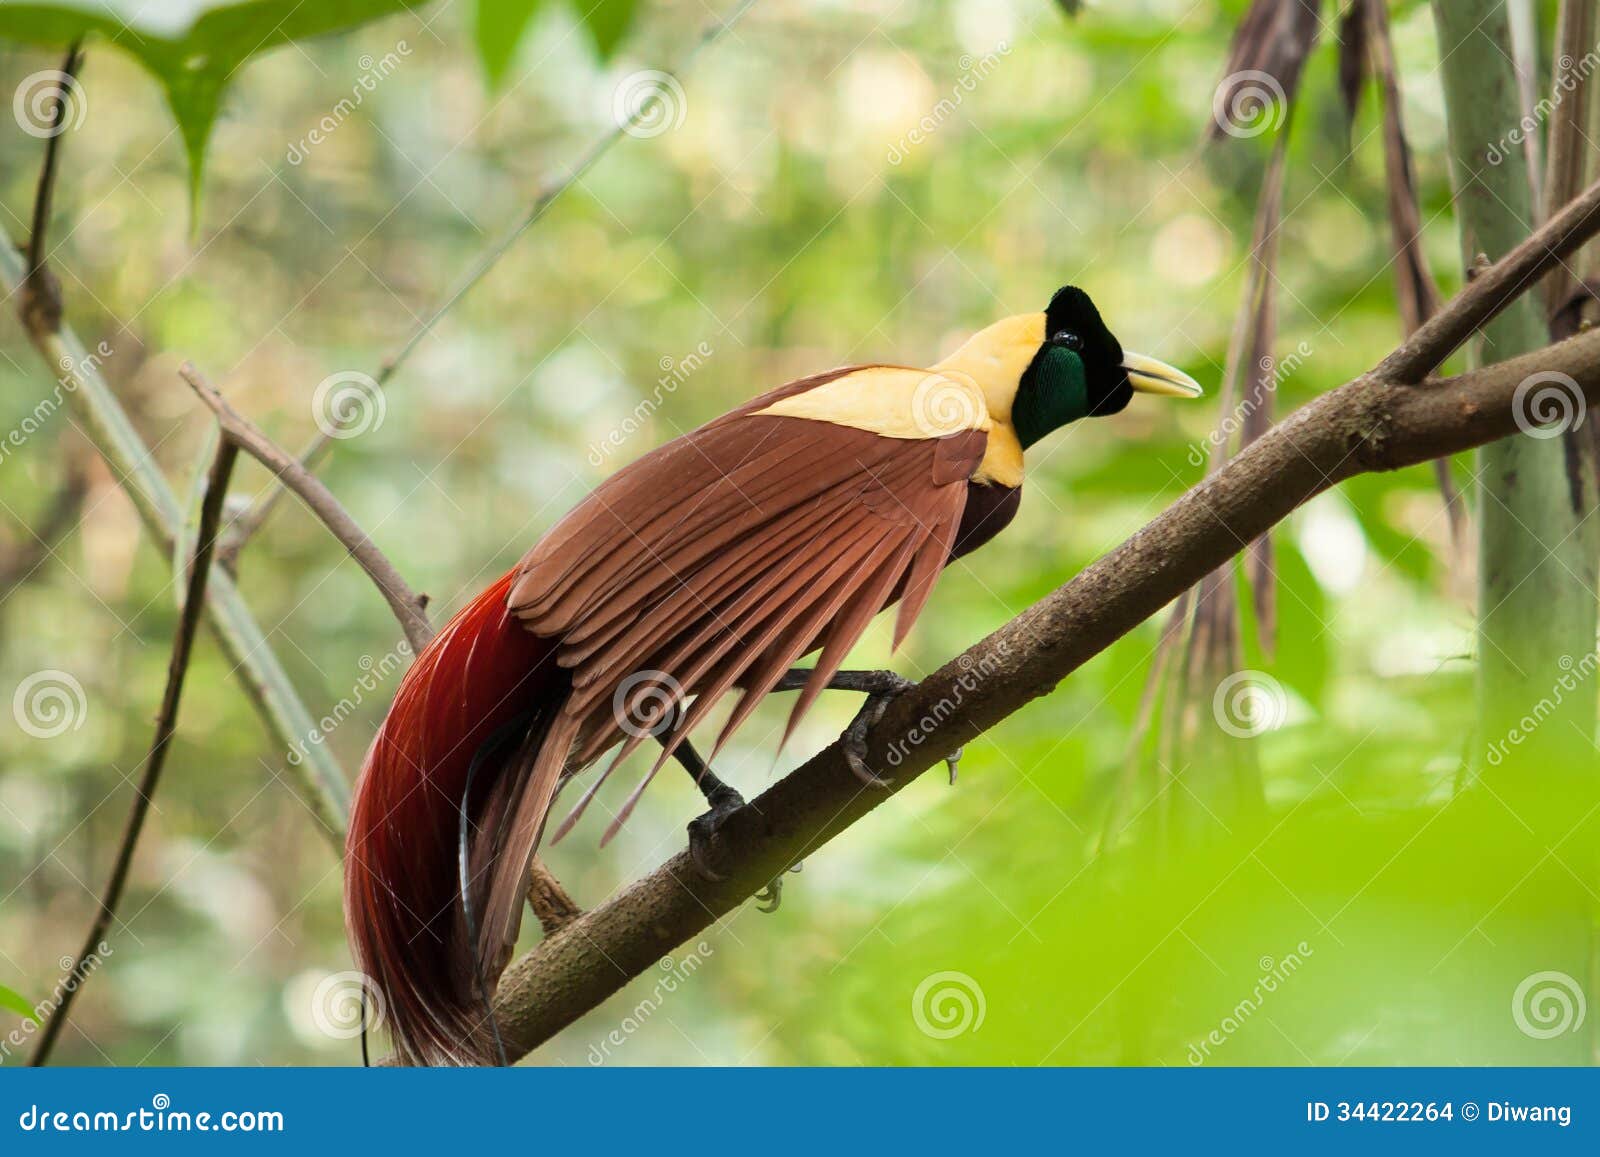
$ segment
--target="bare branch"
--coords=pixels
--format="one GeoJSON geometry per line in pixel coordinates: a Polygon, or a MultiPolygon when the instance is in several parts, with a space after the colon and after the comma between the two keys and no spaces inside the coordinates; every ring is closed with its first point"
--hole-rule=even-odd
{"type": "Polygon", "coordinates": [[[208,479],[183,608],[172,649],[166,686],[156,723],[154,737],[144,763],[144,770],[123,831],[113,868],[83,948],[74,961],[59,1004],[46,1021],[29,1065],[45,1066],[68,1019],[74,1000],[89,974],[91,964],[100,958],[124,890],[133,856],[175,732],[179,704],[202,611],[222,509],[238,448],[225,437],[219,444],[208,479]]]}
{"type": "Polygon", "coordinates": [[[251,455],[275,474],[285,487],[293,491],[336,537],[377,586],[399,622],[414,653],[418,655],[434,635],[426,613],[427,598],[412,591],[393,565],[347,512],[328,488],[299,462],[233,408],[203,377],[192,364],[185,362],[178,372],[217,417],[225,439],[251,455]]]}
{"type": "MultiPolygon", "coordinates": [[[[629,115],[595,140],[566,173],[542,182],[526,212],[474,262],[441,302],[420,321],[394,353],[384,359],[373,381],[382,390],[437,323],[486,277],[521,236],[546,216],[551,207],[618,143],[650,115],[661,99],[658,93],[640,103],[629,115]]],[[[275,486],[260,496],[244,514],[234,521],[234,528],[224,547],[224,558],[231,566],[246,543],[268,520],[283,490],[275,486]]],[[[742,0],[727,17],[709,22],[673,73],[666,74],[673,84],[685,74],[698,55],[736,25],[757,0],[742,0]]],[[[332,445],[332,438],[322,431],[304,446],[298,459],[307,470],[317,467],[332,445]]]]}
{"type": "Polygon", "coordinates": [[[75,455],[67,454],[65,468],[66,476],[37,521],[37,526],[28,528],[29,540],[15,545],[0,555],[0,601],[29,578],[52,552],[56,543],[76,524],[88,489],[88,480],[82,464],[75,455]]]}

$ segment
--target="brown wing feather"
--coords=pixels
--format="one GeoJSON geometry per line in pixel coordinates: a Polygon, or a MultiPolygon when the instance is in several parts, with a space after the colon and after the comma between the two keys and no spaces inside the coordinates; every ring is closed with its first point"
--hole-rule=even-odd
{"type": "MultiPolygon", "coordinates": [[[[777,390],[639,460],[599,487],[525,557],[507,604],[531,632],[558,640],[557,661],[573,672],[564,730],[578,739],[574,764],[582,766],[619,741],[624,744],[605,774],[649,735],[625,733],[612,716],[615,691],[635,671],[660,671],[697,698],[666,733],[664,749],[607,832],[614,832],[673,747],[735,686],[745,694],[716,741],[718,750],[795,660],[821,647],[816,670],[789,717],[791,731],[880,609],[902,597],[895,635],[897,646],[926,602],[960,526],[969,478],[984,454],[986,436],[979,430],[928,440],[897,439],[817,420],[754,413],[772,400],[836,378],[844,369],[777,390]]],[[[564,833],[595,793],[592,786],[556,834],[564,833]]]]}

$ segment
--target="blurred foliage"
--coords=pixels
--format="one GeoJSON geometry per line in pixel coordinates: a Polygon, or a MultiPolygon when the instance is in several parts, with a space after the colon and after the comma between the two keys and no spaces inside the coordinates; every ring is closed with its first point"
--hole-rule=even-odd
{"type": "MultiPolygon", "coordinates": [[[[1192,1063],[1555,1062],[1589,1055],[1596,1018],[1548,1040],[1519,1030],[1512,1003],[1524,978],[1559,970],[1592,992],[1593,804],[1582,781],[1530,793],[1492,782],[1462,794],[1458,774],[1473,728],[1471,562],[1456,560],[1429,470],[1360,478],[1299,511],[1278,532],[1279,652],[1245,657],[1283,690],[1280,725],[1253,739],[1270,811],[1249,821],[1186,806],[1185,766],[1142,766],[1124,820],[1102,839],[1159,625],[1147,624],[969,748],[955,788],[935,774],[896,796],[791,876],[777,916],[742,909],[705,937],[702,967],[662,1000],[647,976],[535,1055],[543,1063],[1192,1063]],[[1248,1016],[1239,1005],[1282,972],[1248,1016]]],[[[392,384],[382,424],[337,444],[322,476],[442,617],[508,566],[591,486],[625,461],[775,383],[850,360],[932,361],[995,316],[1040,307],[1063,282],[1086,286],[1122,340],[1216,382],[1243,283],[1250,219],[1269,139],[1199,144],[1240,2],[1174,0],[1090,4],[1071,22],[1048,0],[939,0],[923,5],[766,0],[685,79],[681,125],[616,147],[434,332],[392,384]]],[[[183,144],[129,58],[92,48],[83,76],[89,112],[67,141],[54,242],[70,318],[90,344],[108,342],[107,374],[172,477],[190,472],[209,424],[174,372],[189,357],[285,445],[315,433],[311,398],[329,374],[375,370],[548,178],[612,124],[613,93],[638,70],[671,66],[708,16],[702,4],[645,4],[613,59],[597,58],[568,6],[539,4],[493,93],[479,74],[483,8],[440,6],[270,53],[236,75],[211,145],[205,227],[190,241],[183,144]],[[300,144],[364,71],[403,39],[414,49],[320,145],[300,144]]],[[[89,981],[59,1059],[83,1063],[358,1063],[355,1041],[328,1033],[315,1003],[321,980],[346,968],[337,865],[214,647],[201,643],[171,758],[107,963],[89,981]]],[[[71,673],[87,706],[62,734],[42,739],[0,718],[0,982],[47,994],[90,919],[146,744],[176,619],[172,568],[150,548],[115,480],[96,464],[82,522],[1,605],[0,691],[44,669],[71,673]]],[[[1069,429],[1035,448],[1022,513],[1007,534],[948,573],[896,668],[917,676],[1070,578],[1199,479],[1216,407],[1149,404],[1069,429]]],[[[1398,340],[1378,132],[1370,99],[1349,136],[1327,45],[1309,61],[1291,152],[1281,257],[1281,348],[1311,350],[1281,385],[1283,412],[1367,369],[1398,340]]],[[[287,502],[240,561],[241,585],[316,716],[351,709],[328,740],[353,771],[391,693],[398,631],[360,571],[302,510],[287,502]]],[[[700,802],[683,776],[663,779],[606,851],[587,822],[548,857],[574,896],[591,906],[677,849],[700,802]]],[[[1457,270],[1433,32],[1424,4],[1397,5],[1394,28],[1433,268],[1457,270]]],[[[82,437],[61,410],[0,461],[2,516],[12,541],[45,509],[82,437]]],[[[774,763],[785,704],[767,705],[720,762],[747,795],[837,734],[857,704],[830,695],[774,763]]],[[[19,428],[53,386],[9,317],[0,329],[0,429],[19,428]]],[[[40,142],[0,132],[0,213],[23,235],[40,142]]],[[[50,53],[6,51],[6,84],[55,63],[50,53]]],[[[862,667],[891,662],[884,623],[857,654],[862,667]]],[[[240,487],[265,485],[263,472],[241,464],[240,487]]]]}

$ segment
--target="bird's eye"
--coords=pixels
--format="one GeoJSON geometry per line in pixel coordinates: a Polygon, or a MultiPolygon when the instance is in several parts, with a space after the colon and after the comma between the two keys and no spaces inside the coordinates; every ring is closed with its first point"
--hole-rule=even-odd
{"type": "Polygon", "coordinates": [[[1074,351],[1081,350],[1083,346],[1083,341],[1080,335],[1073,331],[1063,330],[1054,334],[1051,340],[1052,344],[1074,351]]]}

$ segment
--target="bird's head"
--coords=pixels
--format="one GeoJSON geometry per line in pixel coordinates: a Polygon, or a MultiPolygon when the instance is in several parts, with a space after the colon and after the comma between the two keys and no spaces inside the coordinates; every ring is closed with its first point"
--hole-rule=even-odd
{"type": "Polygon", "coordinates": [[[1087,417],[1101,417],[1122,411],[1136,392],[1188,399],[1202,395],[1200,384],[1181,371],[1152,358],[1125,351],[1105,324],[1088,294],[1073,285],[1059,289],[1043,312],[1006,318],[976,334],[940,367],[964,373],[982,389],[991,416],[1010,425],[1023,449],[1060,427],[1087,417]]]}

